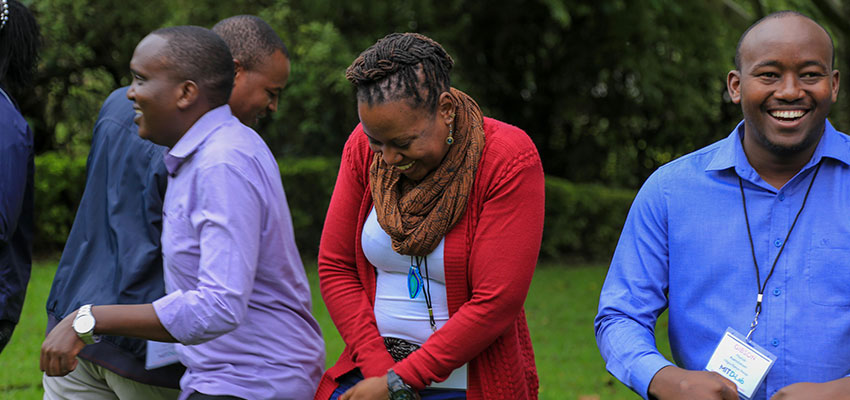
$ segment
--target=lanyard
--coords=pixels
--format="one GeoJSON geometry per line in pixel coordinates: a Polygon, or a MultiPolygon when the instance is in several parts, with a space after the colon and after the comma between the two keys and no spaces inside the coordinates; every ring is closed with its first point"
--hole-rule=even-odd
{"type": "Polygon", "coordinates": [[[768,274],[763,284],[761,283],[759,269],[755,253],[751,230],[748,218],[746,203],[746,198],[744,193],[742,180],[739,175],[739,182],[749,241],[756,273],[758,293],[754,319],[751,324],[749,332],[745,338],[749,341],[758,324],[758,318],[762,308],[763,293],[766,288],[768,281],[774,272],[776,265],[793,230],[799,217],[804,209],[815,179],[822,164],[818,163],[804,197],[802,204],[793,221],[768,274]]]}

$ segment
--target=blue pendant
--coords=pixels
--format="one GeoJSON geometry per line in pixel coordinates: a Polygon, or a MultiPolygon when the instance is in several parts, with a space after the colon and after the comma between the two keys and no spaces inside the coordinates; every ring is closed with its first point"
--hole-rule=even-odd
{"type": "Polygon", "coordinates": [[[421,291],[423,283],[423,279],[418,267],[411,265],[408,275],[407,280],[409,295],[411,299],[416,298],[421,291]]]}

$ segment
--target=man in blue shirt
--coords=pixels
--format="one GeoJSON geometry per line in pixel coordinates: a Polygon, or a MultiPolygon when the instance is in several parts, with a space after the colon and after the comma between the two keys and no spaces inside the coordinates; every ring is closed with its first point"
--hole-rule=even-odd
{"type": "MultiPolygon", "coordinates": [[[[127,98],[127,88],[121,88],[112,93],[104,104],[95,126],[87,168],[87,183],[79,209],[56,273],[47,304],[48,332],[63,318],[85,304],[132,304],[149,303],[165,295],[160,238],[162,229],[162,207],[168,173],[162,159],[166,148],[140,138],[134,118],[133,102],[127,98]]],[[[146,344],[144,340],[120,336],[104,336],[100,342],[85,347],[79,355],[79,364],[72,374],[62,377],[44,377],[45,398],[105,398],[138,399],[176,398],[183,367],[178,364],[147,370],[145,366],[146,344]]],[[[233,54],[236,73],[232,93],[228,102],[235,116],[244,124],[254,124],[260,116],[276,110],[278,97],[288,79],[290,68],[287,49],[277,34],[260,18],[244,15],[229,18],[217,23],[213,30],[223,38],[233,54]]]]}
{"type": "Polygon", "coordinates": [[[37,23],[25,6],[15,0],[0,0],[0,352],[6,346],[20,317],[31,270],[31,255],[33,224],[33,199],[34,169],[33,134],[14,100],[6,90],[12,85],[16,89],[24,89],[30,83],[38,58],[40,35],[37,23]]]}
{"type": "MultiPolygon", "coordinates": [[[[595,325],[597,343],[610,372],[645,399],[738,399],[738,386],[708,365],[728,328],[738,332],[742,342],[776,357],[760,386],[757,381],[752,399],[850,399],[850,228],[850,137],[835,130],[826,118],[838,95],[839,72],[833,69],[833,45],[829,34],[813,20],[792,11],[768,15],[749,28],[739,41],[735,70],[728,73],[727,84],[731,100],[742,107],[744,119],[727,138],[661,167],[648,179],[634,200],[602,290],[595,325]],[[667,308],[669,315],[669,335],[675,366],[657,351],[654,334],[657,318],[667,308]]],[[[747,379],[760,378],[753,368],[747,379]]]]}

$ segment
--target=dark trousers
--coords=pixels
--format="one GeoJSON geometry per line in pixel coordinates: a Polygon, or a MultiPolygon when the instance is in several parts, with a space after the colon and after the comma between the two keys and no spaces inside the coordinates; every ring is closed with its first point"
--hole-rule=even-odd
{"type": "MultiPolygon", "coordinates": [[[[426,389],[418,393],[422,400],[466,400],[466,392],[463,390],[439,389],[426,389]]],[[[344,375],[337,380],[339,382],[339,386],[332,394],[328,400],[335,400],[349,389],[365,378],[358,369],[344,375]]]]}
{"type": "Polygon", "coordinates": [[[223,395],[209,395],[198,392],[193,392],[186,400],[244,400],[235,396],[223,395]]]}

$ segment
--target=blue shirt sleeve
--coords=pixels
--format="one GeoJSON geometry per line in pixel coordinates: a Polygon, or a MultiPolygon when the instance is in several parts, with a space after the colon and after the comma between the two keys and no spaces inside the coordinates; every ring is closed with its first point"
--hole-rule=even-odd
{"type": "Polygon", "coordinates": [[[597,343],[609,372],[644,398],[648,398],[647,390],[654,375],[662,368],[673,364],[660,354],[655,343],[655,326],[658,317],[667,307],[668,271],[667,216],[664,191],[659,178],[664,170],[659,170],[649,178],[636,197],[632,205],[601,292],[598,313],[594,322],[597,343]]]}

